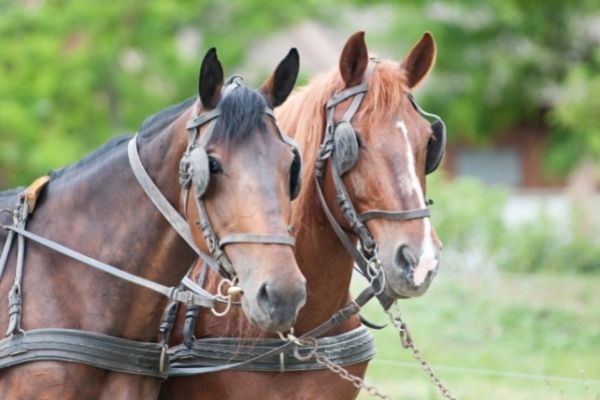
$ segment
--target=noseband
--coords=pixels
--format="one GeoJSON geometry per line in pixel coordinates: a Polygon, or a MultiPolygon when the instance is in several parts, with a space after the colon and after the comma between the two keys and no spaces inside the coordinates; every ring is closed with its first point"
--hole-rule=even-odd
{"type": "Polygon", "coordinates": [[[403,211],[371,210],[361,214],[357,212],[351,201],[342,179],[342,175],[350,169],[357,162],[359,148],[355,132],[351,124],[352,119],[358,110],[368,89],[368,82],[378,62],[374,59],[370,59],[365,75],[361,84],[351,87],[336,93],[328,100],[326,107],[326,128],[324,138],[317,155],[315,180],[320,202],[324,212],[331,226],[345,248],[352,256],[361,273],[367,278],[380,302],[386,310],[395,300],[385,293],[385,275],[377,250],[377,244],[373,236],[364,224],[367,220],[376,219],[386,219],[398,221],[403,221],[430,217],[430,212],[427,207],[423,208],[403,211]],[[331,159],[330,165],[338,204],[346,221],[359,240],[358,249],[354,244],[346,232],[337,222],[325,200],[323,189],[325,173],[325,165],[328,159],[331,159]],[[336,123],[334,119],[335,109],[338,104],[352,97],[352,102],[340,120],[336,123]]]}

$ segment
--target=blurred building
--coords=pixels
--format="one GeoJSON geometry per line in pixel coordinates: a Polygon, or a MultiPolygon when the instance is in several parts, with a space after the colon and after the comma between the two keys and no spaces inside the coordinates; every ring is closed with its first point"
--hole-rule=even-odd
{"type": "Polygon", "coordinates": [[[453,143],[449,145],[443,168],[450,177],[475,177],[488,184],[503,184],[511,187],[523,189],[556,188],[562,187],[567,183],[565,178],[545,175],[542,167],[544,148],[548,139],[548,129],[540,122],[536,125],[531,124],[510,130],[496,137],[493,143],[484,147],[478,147],[464,143],[453,143]]]}

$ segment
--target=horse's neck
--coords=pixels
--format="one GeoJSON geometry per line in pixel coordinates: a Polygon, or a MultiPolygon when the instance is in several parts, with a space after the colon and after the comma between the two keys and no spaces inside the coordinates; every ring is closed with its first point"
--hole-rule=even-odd
{"type": "MultiPolygon", "coordinates": [[[[304,218],[296,236],[297,244],[295,254],[301,270],[307,280],[308,290],[307,302],[300,312],[295,329],[300,334],[328,320],[333,314],[350,300],[349,293],[353,262],[351,257],[342,245],[327,221],[319,203],[316,198],[306,197],[306,206],[316,208],[304,218]]],[[[301,203],[296,207],[303,207],[301,203]]],[[[315,185],[312,181],[308,184],[315,185]]]]}
{"type": "MultiPolygon", "coordinates": [[[[133,274],[171,286],[177,285],[193,261],[193,253],[177,235],[147,197],[133,175],[128,163],[126,145],[122,144],[95,167],[89,166],[77,176],[64,176],[51,183],[45,196],[45,202],[35,213],[30,224],[31,230],[57,241],[82,253],[116,266],[133,274]]],[[[33,263],[39,254],[30,254],[28,249],[28,259],[34,261],[26,266],[24,291],[30,299],[36,296],[32,288],[46,280],[50,286],[41,290],[58,303],[75,298],[79,301],[68,308],[68,314],[60,307],[52,312],[59,313],[52,326],[73,327],[111,333],[115,335],[145,340],[154,340],[166,299],[147,289],[130,284],[60,256],[51,251],[42,250],[40,259],[50,258],[41,269],[33,263]],[[48,266],[54,264],[60,266],[55,272],[61,278],[59,283],[52,279],[48,266]]],[[[140,149],[143,164],[164,195],[178,207],[179,191],[177,180],[178,155],[182,152],[170,132],[165,131],[143,145],[140,149]]],[[[32,317],[31,324],[42,327],[51,322],[42,317],[36,320],[32,317]]],[[[40,249],[30,246],[34,253],[40,249]]]]}
{"type": "Polygon", "coordinates": [[[325,129],[325,113],[326,103],[335,89],[328,77],[327,79],[316,81],[289,99],[280,110],[282,128],[292,136],[304,150],[304,158],[310,166],[304,179],[305,188],[293,207],[294,225],[297,229],[296,238],[296,257],[301,270],[307,280],[308,290],[307,303],[300,312],[295,328],[298,333],[311,329],[329,319],[335,312],[349,301],[350,297],[349,293],[353,261],[331,227],[320,204],[314,178],[314,174],[318,148],[322,140],[325,129]],[[297,122],[301,119],[288,117],[301,115],[302,123],[297,122]]]}

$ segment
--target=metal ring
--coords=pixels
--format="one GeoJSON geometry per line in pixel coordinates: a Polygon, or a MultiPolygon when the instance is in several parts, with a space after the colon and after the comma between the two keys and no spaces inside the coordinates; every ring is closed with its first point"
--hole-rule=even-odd
{"type": "Polygon", "coordinates": [[[217,311],[214,305],[211,309],[211,311],[214,315],[218,317],[222,317],[224,316],[230,311],[231,307],[231,296],[227,296],[225,297],[217,295],[216,298],[219,298],[227,301],[227,305],[223,311],[217,311]]]}
{"type": "Polygon", "coordinates": [[[381,268],[381,264],[378,258],[374,257],[372,257],[372,258],[368,260],[367,265],[367,270],[366,268],[367,275],[370,280],[370,282],[374,281],[380,274],[382,269],[381,268]]]}
{"type": "Polygon", "coordinates": [[[13,210],[4,208],[2,209],[0,209],[0,214],[5,213],[10,214],[12,217],[14,214],[13,210]]]}
{"type": "Polygon", "coordinates": [[[375,296],[377,296],[383,293],[385,289],[386,285],[386,277],[385,272],[382,267],[380,271],[381,279],[381,286],[379,290],[375,292],[375,296]]]}
{"type": "Polygon", "coordinates": [[[282,341],[290,341],[290,335],[294,336],[293,335],[294,333],[294,329],[295,328],[291,327],[287,335],[282,332],[278,331],[277,334],[282,341]]]}
{"type": "Polygon", "coordinates": [[[306,362],[310,360],[315,357],[317,352],[318,344],[317,340],[313,337],[301,338],[300,342],[305,346],[312,346],[309,351],[306,355],[300,355],[300,347],[295,347],[293,353],[294,357],[301,362],[306,362]]]}

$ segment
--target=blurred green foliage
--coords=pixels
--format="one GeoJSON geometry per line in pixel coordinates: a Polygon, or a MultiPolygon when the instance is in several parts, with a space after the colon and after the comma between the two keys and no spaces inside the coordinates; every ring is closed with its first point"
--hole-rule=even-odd
{"type": "MultiPolygon", "coordinates": [[[[600,359],[597,355],[600,339],[597,322],[600,318],[600,300],[597,294],[597,281],[580,275],[528,274],[504,274],[493,276],[453,273],[450,266],[443,262],[440,273],[424,296],[401,301],[400,308],[416,345],[454,395],[461,399],[512,400],[587,400],[598,399],[600,388],[597,378],[600,374],[600,359]],[[562,380],[556,376],[568,377],[572,380],[562,380]]],[[[397,331],[389,328],[373,331],[379,354],[368,364],[367,383],[374,385],[394,399],[441,399],[436,389],[407,350],[400,345],[397,331]]],[[[363,311],[366,318],[379,323],[387,322],[387,317],[376,302],[371,302],[363,311]]],[[[362,392],[358,399],[372,399],[366,393],[362,392]]]]}
{"type": "Polygon", "coordinates": [[[146,1],[0,0],[0,188],[26,183],[47,170],[75,160],[116,134],[135,131],[146,116],[196,93],[198,64],[207,48],[216,46],[227,74],[243,61],[245,52],[256,39],[276,33],[306,18],[322,19],[323,24],[349,34],[363,28],[359,20],[346,17],[349,6],[367,10],[383,8],[381,28],[368,33],[368,42],[384,44],[387,54],[404,55],[425,29],[433,32],[438,43],[437,66],[425,87],[423,106],[445,116],[452,139],[486,143],[502,130],[528,123],[549,125],[553,134],[546,168],[552,172],[567,172],[584,155],[600,160],[600,119],[598,93],[600,89],[600,55],[597,29],[600,5],[596,0],[530,2],[523,0],[471,0],[398,2],[382,0],[281,1],[276,3],[266,0],[233,0],[217,2],[208,0],[146,1]]]}
{"type": "Polygon", "coordinates": [[[201,1],[38,1],[0,1],[0,188],[25,184],[48,170],[74,161],[112,136],[126,131],[133,132],[147,116],[197,93],[197,79],[199,66],[205,51],[215,46],[227,74],[243,59],[244,51],[254,39],[291,24],[317,9],[315,1],[303,5],[291,1],[284,7],[274,6],[269,0],[232,0],[225,2],[201,1]]]}
{"type": "Polygon", "coordinates": [[[421,32],[428,30],[434,33],[438,46],[438,55],[435,69],[426,86],[426,107],[443,115],[448,125],[452,140],[461,139],[473,142],[486,143],[501,131],[522,125],[545,125],[552,131],[545,166],[549,173],[566,173],[585,156],[593,157],[600,169],[600,110],[598,96],[600,85],[600,32],[600,4],[597,0],[549,1],[506,0],[467,0],[433,1],[423,0],[409,4],[397,3],[392,29],[384,34],[389,47],[398,47],[394,54],[404,54],[407,48],[421,32]]]}
{"type": "Polygon", "coordinates": [[[539,200],[531,208],[532,215],[525,221],[511,222],[504,214],[507,208],[508,190],[503,187],[488,187],[476,180],[462,179],[448,181],[437,176],[430,179],[428,193],[436,201],[432,208],[432,222],[438,234],[444,242],[443,264],[450,268],[465,269],[479,274],[497,271],[568,273],[600,273],[600,204],[595,203],[593,215],[582,215],[578,212],[577,206],[568,201],[565,205],[564,215],[557,215],[550,212],[543,200],[539,200]],[[586,218],[591,231],[584,231],[581,226],[581,218],[586,218]]]}

